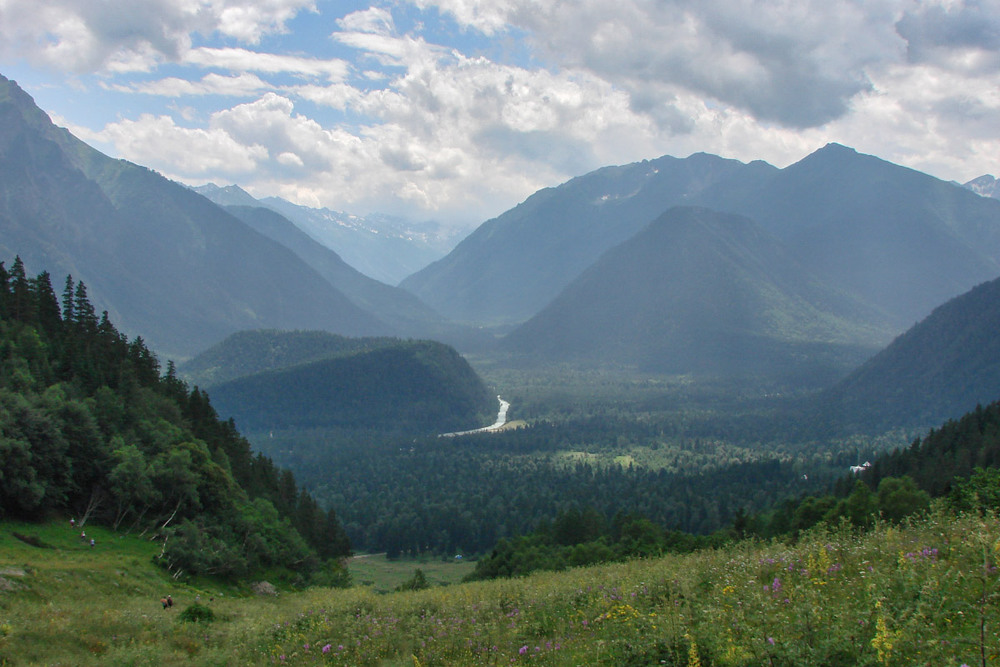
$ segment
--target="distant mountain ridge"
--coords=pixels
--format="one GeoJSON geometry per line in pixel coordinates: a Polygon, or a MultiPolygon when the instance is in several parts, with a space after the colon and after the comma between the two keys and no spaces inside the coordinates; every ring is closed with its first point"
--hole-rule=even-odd
{"type": "Polygon", "coordinates": [[[457,234],[461,232],[431,221],[416,223],[383,214],[360,216],[324,208],[320,209],[297,205],[278,197],[266,197],[259,200],[235,185],[221,186],[211,183],[191,188],[222,206],[265,207],[282,215],[319,243],[337,253],[346,263],[366,276],[390,285],[396,285],[404,278],[444,255],[454,246],[457,234]]]}
{"type": "Polygon", "coordinates": [[[972,180],[964,184],[964,187],[982,196],[1000,199],[1000,180],[991,175],[987,174],[972,180]]]}
{"type": "Polygon", "coordinates": [[[246,328],[297,328],[324,329],[350,335],[394,334],[392,327],[355,305],[285,247],[261,235],[203,197],[144,168],[103,155],[56,126],[17,85],[0,76],[0,252],[7,256],[20,255],[30,271],[48,270],[54,276],[70,275],[86,283],[97,308],[106,309],[128,335],[140,335],[161,354],[183,359],[234,332],[246,328]]]}
{"type": "Polygon", "coordinates": [[[481,226],[448,255],[400,283],[448,318],[482,324],[519,323],[536,314],[602,253],[629,238],[672,205],[692,205],[747,216],[765,228],[833,288],[848,291],[888,316],[899,332],[926,315],[934,307],[979,283],[1000,275],[1000,202],[975,195],[967,189],[832,143],[783,170],[761,162],[744,163],[699,153],[684,159],[664,157],[657,160],[601,169],[532,195],[525,202],[481,226]]]}
{"type": "Polygon", "coordinates": [[[700,153],[685,160],[669,157],[618,167],[607,167],[573,179],[557,187],[541,190],[514,208],[480,226],[445,257],[400,283],[442,314],[457,321],[487,324],[520,323],[536,313],[605,251],[631,237],[671,206],[686,202],[708,187],[737,188],[765,177],[776,169],[761,162],[746,164],[700,153]]]}
{"type": "Polygon", "coordinates": [[[792,375],[820,375],[825,382],[854,367],[890,339],[890,329],[878,313],[845,295],[830,289],[797,263],[781,244],[751,219],[694,207],[674,207],[662,215],[636,235],[604,254],[537,315],[510,333],[501,343],[501,349],[548,360],[597,360],[636,365],[644,370],[679,374],[774,377],[792,375]]]}
{"type": "Polygon", "coordinates": [[[777,172],[748,193],[714,192],[702,198],[701,205],[750,217],[784,243],[800,261],[835,288],[850,292],[891,317],[900,332],[926,316],[933,308],[976,285],[1000,275],[1000,201],[980,197],[959,186],[836,144],[830,144],[777,172]]]}
{"type": "Polygon", "coordinates": [[[477,332],[451,324],[408,291],[382,283],[365,275],[348,265],[333,251],[317,242],[277,212],[260,206],[231,205],[223,208],[251,228],[288,248],[354,304],[387,325],[386,331],[402,336],[417,338],[432,338],[476,348],[477,332]]]}
{"type": "Polygon", "coordinates": [[[982,284],[936,308],[929,316],[898,337],[886,348],[833,387],[821,394],[815,411],[825,419],[839,423],[870,427],[933,426],[1000,399],[1000,278],[982,284]]]}

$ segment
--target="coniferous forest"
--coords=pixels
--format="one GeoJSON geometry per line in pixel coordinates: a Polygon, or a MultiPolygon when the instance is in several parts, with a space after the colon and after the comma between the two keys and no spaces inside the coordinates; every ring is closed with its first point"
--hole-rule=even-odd
{"type": "Polygon", "coordinates": [[[254,453],[231,421],[220,421],[206,393],[179,380],[171,361],[164,370],[140,337],[130,340],[115,329],[106,312],[98,316],[88,297],[86,285],[67,276],[59,297],[47,272],[29,278],[19,257],[8,268],[0,262],[0,460],[4,461],[0,477],[0,517],[13,520],[71,516],[83,536],[89,523],[96,521],[123,533],[137,533],[163,545],[155,561],[175,575],[213,575],[232,579],[266,571],[289,581],[335,581],[342,576],[336,561],[351,550],[335,512],[323,510],[288,471],[276,467],[268,457],[254,453]]]}

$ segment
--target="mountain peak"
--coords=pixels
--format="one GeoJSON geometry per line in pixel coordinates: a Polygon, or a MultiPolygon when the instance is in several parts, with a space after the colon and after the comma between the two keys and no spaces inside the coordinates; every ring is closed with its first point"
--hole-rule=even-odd
{"type": "Polygon", "coordinates": [[[213,183],[209,183],[204,185],[191,188],[194,191],[208,198],[217,204],[223,206],[260,206],[260,203],[251,195],[237,185],[219,186],[213,183]]]}
{"type": "Polygon", "coordinates": [[[843,153],[848,154],[857,154],[857,152],[854,148],[835,142],[829,142],[817,152],[843,153]]]}
{"type": "Polygon", "coordinates": [[[681,374],[736,376],[751,374],[813,373],[820,379],[844,371],[838,356],[846,354],[853,361],[860,361],[888,336],[872,324],[867,312],[858,304],[821,285],[752,219],[699,207],[680,206],[669,209],[638,234],[604,254],[540,312],[506,337],[501,345],[508,351],[546,359],[582,361],[599,360],[635,365],[646,370],[681,374]]]}
{"type": "Polygon", "coordinates": [[[976,178],[964,184],[964,187],[982,196],[996,198],[1000,199],[1000,180],[989,174],[987,174],[976,178]]]}

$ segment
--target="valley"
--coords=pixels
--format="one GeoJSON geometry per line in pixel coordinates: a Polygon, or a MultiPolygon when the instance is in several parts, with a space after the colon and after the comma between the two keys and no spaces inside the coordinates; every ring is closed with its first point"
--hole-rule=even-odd
{"type": "Polygon", "coordinates": [[[14,81],[0,79],[0,664],[332,664],[355,665],[548,664],[799,665],[987,664],[1000,656],[995,553],[1000,540],[1000,200],[830,142],[784,168],[701,153],[604,167],[535,193],[458,240],[436,226],[256,199],[237,186],[188,188],[138,164],[111,159],[56,125],[14,81]],[[181,609],[157,607],[168,593],[181,609]]]}

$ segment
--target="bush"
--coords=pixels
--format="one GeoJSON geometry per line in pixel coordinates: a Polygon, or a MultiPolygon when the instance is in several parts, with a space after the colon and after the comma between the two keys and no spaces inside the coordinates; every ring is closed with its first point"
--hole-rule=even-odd
{"type": "Polygon", "coordinates": [[[195,623],[208,623],[214,621],[215,617],[213,610],[209,607],[196,602],[191,605],[181,612],[179,617],[182,622],[195,623]]]}

